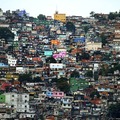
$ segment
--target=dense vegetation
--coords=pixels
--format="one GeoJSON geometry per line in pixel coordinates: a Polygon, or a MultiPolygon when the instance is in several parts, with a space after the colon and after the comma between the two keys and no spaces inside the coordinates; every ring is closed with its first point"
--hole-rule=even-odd
{"type": "Polygon", "coordinates": [[[12,40],[14,38],[14,34],[10,31],[12,30],[7,29],[9,28],[0,27],[0,39],[5,39],[6,43],[8,40],[9,39],[11,38],[12,40]]]}
{"type": "Polygon", "coordinates": [[[111,117],[114,118],[120,118],[120,103],[116,103],[118,104],[113,104],[109,106],[108,111],[108,112],[107,116],[111,118],[111,117]]]}

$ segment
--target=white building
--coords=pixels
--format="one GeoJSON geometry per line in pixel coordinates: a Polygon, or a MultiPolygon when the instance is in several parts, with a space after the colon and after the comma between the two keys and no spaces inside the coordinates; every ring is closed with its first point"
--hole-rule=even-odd
{"type": "Polygon", "coordinates": [[[99,67],[99,64],[98,63],[94,63],[94,71],[97,71],[99,67]]]}
{"type": "Polygon", "coordinates": [[[17,60],[18,59],[13,58],[12,59],[8,59],[8,64],[11,66],[16,66],[17,60]]]}
{"type": "Polygon", "coordinates": [[[16,117],[16,113],[11,113],[11,114],[8,112],[12,111],[11,107],[10,109],[8,105],[4,103],[0,103],[0,120],[3,120],[4,118],[4,120],[8,118],[15,118],[16,117]]]}
{"type": "Polygon", "coordinates": [[[17,58],[16,60],[13,56],[12,58],[12,55],[8,55],[7,53],[8,64],[11,66],[16,66],[17,60],[17,58]]]}
{"type": "Polygon", "coordinates": [[[21,94],[18,94],[18,103],[17,112],[24,112],[22,113],[26,112],[24,113],[29,112],[29,107],[30,109],[29,104],[29,94],[25,93],[21,94]]]}
{"type": "Polygon", "coordinates": [[[43,93],[39,93],[39,96],[38,94],[40,101],[44,101],[46,97],[46,95],[43,91],[43,93]]]}
{"type": "Polygon", "coordinates": [[[12,27],[12,31],[10,32],[14,33],[15,37],[17,34],[17,30],[13,28],[12,27]]]}
{"type": "Polygon", "coordinates": [[[50,63],[50,69],[62,69],[66,66],[64,64],[60,63],[50,63]]]}
{"type": "Polygon", "coordinates": [[[14,41],[18,41],[18,36],[15,36],[14,39],[14,41]]]}
{"type": "Polygon", "coordinates": [[[57,52],[66,52],[66,49],[64,48],[59,48],[58,47],[57,52]]]}
{"type": "Polygon", "coordinates": [[[16,66],[16,73],[24,73],[30,70],[28,69],[30,68],[21,66],[16,66]]]}
{"type": "Polygon", "coordinates": [[[19,112],[25,113],[23,112],[27,113],[25,112],[30,112],[29,107],[30,109],[29,104],[29,94],[25,93],[20,94],[14,93],[4,93],[4,94],[6,98],[5,103],[9,106],[11,107],[11,110],[12,108],[14,113],[19,112]]]}
{"type": "Polygon", "coordinates": [[[71,103],[67,103],[67,104],[62,103],[61,108],[66,109],[71,109],[72,107],[71,103]]]}
{"type": "Polygon", "coordinates": [[[3,16],[3,10],[0,9],[0,16],[3,16]]]}
{"type": "Polygon", "coordinates": [[[35,114],[33,113],[20,113],[19,117],[20,119],[25,118],[35,118],[35,114]]]}
{"type": "Polygon", "coordinates": [[[25,117],[30,118],[34,118],[35,116],[35,112],[31,106],[30,108],[29,99],[29,94],[25,93],[21,93],[23,94],[18,94],[18,103],[17,112],[20,113],[19,116],[19,118],[27,118],[25,117]]]}
{"type": "Polygon", "coordinates": [[[100,42],[86,42],[85,47],[85,48],[87,51],[91,50],[95,51],[93,50],[97,50],[101,48],[102,48],[102,43],[100,42]]]}
{"type": "Polygon", "coordinates": [[[71,104],[73,101],[73,97],[69,96],[63,96],[65,97],[61,99],[62,104],[61,107],[65,109],[71,109],[72,108],[72,104],[71,104]]]}
{"type": "Polygon", "coordinates": [[[13,111],[11,112],[16,113],[17,112],[18,102],[18,94],[16,93],[4,93],[6,100],[5,98],[5,102],[13,111]]]}

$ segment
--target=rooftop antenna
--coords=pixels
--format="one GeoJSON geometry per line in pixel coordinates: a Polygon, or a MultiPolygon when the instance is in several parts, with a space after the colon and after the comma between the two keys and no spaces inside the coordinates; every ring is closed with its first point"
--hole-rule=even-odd
{"type": "Polygon", "coordinates": [[[54,13],[58,14],[57,5],[56,6],[56,12],[54,13]]]}

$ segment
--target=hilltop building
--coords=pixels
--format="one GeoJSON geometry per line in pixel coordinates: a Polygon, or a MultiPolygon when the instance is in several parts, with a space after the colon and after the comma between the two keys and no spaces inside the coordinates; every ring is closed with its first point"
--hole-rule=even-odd
{"type": "Polygon", "coordinates": [[[62,13],[59,14],[57,10],[54,15],[54,20],[55,20],[65,23],[66,21],[66,14],[60,14],[62,13]]]}

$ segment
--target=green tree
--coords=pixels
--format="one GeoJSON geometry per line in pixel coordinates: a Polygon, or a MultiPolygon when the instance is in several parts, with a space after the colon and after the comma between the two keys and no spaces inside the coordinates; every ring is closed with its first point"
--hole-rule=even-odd
{"type": "Polygon", "coordinates": [[[0,90],[0,95],[4,93],[4,91],[2,90],[0,90]]]}
{"type": "Polygon", "coordinates": [[[31,16],[29,18],[30,22],[34,22],[34,20],[35,18],[31,16]]]}
{"type": "Polygon", "coordinates": [[[37,17],[38,19],[42,21],[43,20],[47,20],[46,16],[42,14],[39,14],[37,17]]]}
{"type": "Polygon", "coordinates": [[[59,80],[56,78],[52,78],[51,82],[57,82],[59,80]]]}
{"type": "Polygon", "coordinates": [[[93,77],[93,72],[94,71],[90,70],[86,72],[85,75],[87,77],[93,77]]]}
{"type": "Polygon", "coordinates": [[[99,76],[99,75],[98,71],[94,71],[94,75],[93,73],[94,77],[94,80],[97,81],[99,76]]]}
{"type": "Polygon", "coordinates": [[[66,78],[61,77],[63,78],[58,79],[57,84],[56,84],[59,89],[64,92],[67,93],[70,91],[70,86],[68,82],[68,79],[66,78]]]}
{"type": "Polygon", "coordinates": [[[101,54],[103,55],[102,60],[103,61],[109,61],[112,55],[109,53],[103,53],[105,54],[101,54]]]}
{"type": "Polygon", "coordinates": [[[120,17],[120,11],[119,14],[116,10],[116,12],[110,12],[108,16],[108,19],[113,20],[117,18],[118,17],[120,17]]]}
{"type": "Polygon", "coordinates": [[[90,12],[90,17],[94,17],[95,12],[93,11],[90,12]]]}
{"type": "Polygon", "coordinates": [[[90,98],[93,99],[94,99],[94,97],[100,98],[100,96],[99,92],[96,90],[94,91],[90,94],[90,98]]]}
{"type": "Polygon", "coordinates": [[[41,77],[38,76],[34,78],[33,81],[36,82],[42,82],[41,77]]]}
{"type": "Polygon", "coordinates": [[[9,45],[6,51],[13,51],[14,47],[11,45],[10,47],[9,45]]]}
{"type": "Polygon", "coordinates": [[[118,104],[113,104],[109,106],[107,116],[109,117],[116,118],[120,118],[120,103],[116,103],[118,104]]]}
{"type": "Polygon", "coordinates": [[[44,115],[43,114],[39,116],[40,120],[44,120],[44,115]]]}
{"type": "Polygon", "coordinates": [[[57,63],[57,62],[52,56],[50,58],[49,56],[46,60],[46,63],[57,63]]]}
{"type": "Polygon", "coordinates": [[[94,17],[95,19],[99,19],[99,15],[96,13],[95,12],[94,17]]]}
{"type": "Polygon", "coordinates": [[[120,64],[119,64],[114,67],[114,71],[119,70],[120,72],[120,64]]]}
{"type": "Polygon", "coordinates": [[[102,33],[100,36],[102,44],[102,45],[106,45],[108,43],[107,38],[107,36],[106,36],[102,33]]]}
{"type": "Polygon", "coordinates": [[[120,71],[120,64],[118,63],[113,63],[109,65],[108,73],[112,74],[113,76],[114,72],[115,71],[120,71]]]}
{"type": "Polygon", "coordinates": [[[115,17],[114,13],[110,12],[108,16],[108,19],[112,20],[116,18],[115,17]]]}
{"type": "Polygon", "coordinates": [[[84,28],[83,28],[85,33],[87,33],[89,29],[89,26],[84,26],[84,28]]]}
{"type": "Polygon", "coordinates": [[[12,31],[7,28],[1,27],[0,28],[0,39],[3,39],[1,38],[5,39],[6,43],[8,39],[11,38],[13,39],[14,37],[14,33],[10,32],[12,31]]]}
{"type": "Polygon", "coordinates": [[[67,22],[65,26],[68,32],[69,31],[75,33],[75,25],[71,22],[67,22]]]}
{"type": "Polygon", "coordinates": [[[32,76],[29,72],[29,74],[25,73],[24,74],[20,74],[18,80],[19,81],[22,83],[22,82],[27,81],[32,81],[32,76]]]}
{"type": "Polygon", "coordinates": [[[74,48],[69,48],[71,49],[67,50],[70,54],[71,53],[73,49],[74,48]]]}
{"type": "Polygon", "coordinates": [[[80,76],[79,72],[75,70],[71,73],[70,77],[79,78],[80,76]]]}
{"type": "Polygon", "coordinates": [[[108,64],[102,64],[101,69],[101,75],[103,76],[107,76],[109,68],[108,64]]]}
{"type": "Polygon", "coordinates": [[[86,60],[90,59],[90,57],[89,53],[87,53],[83,51],[82,54],[81,59],[86,59],[86,60]]]}
{"type": "Polygon", "coordinates": [[[52,79],[52,82],[56,82],[56,84],[57,88],[66,93],[68,93],[70,90],[70,86],[68,82],[68,79],[63,77],[58,79],[56,78],[52,79]]]}

